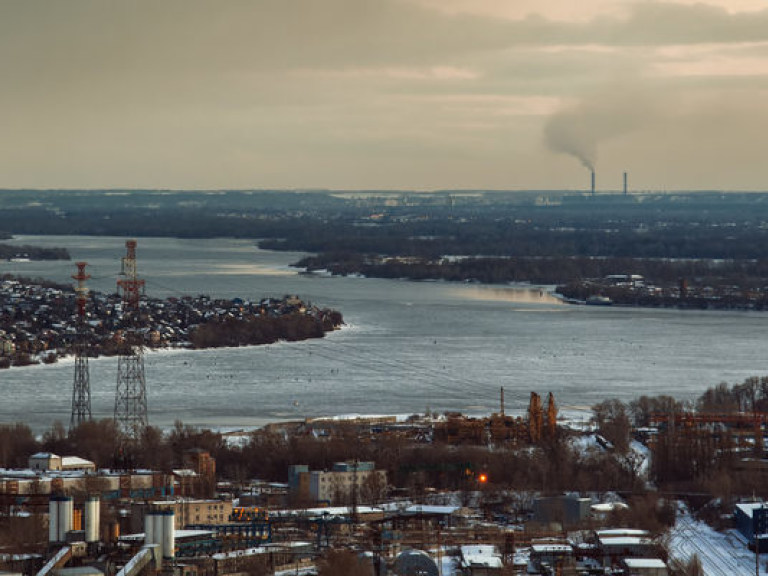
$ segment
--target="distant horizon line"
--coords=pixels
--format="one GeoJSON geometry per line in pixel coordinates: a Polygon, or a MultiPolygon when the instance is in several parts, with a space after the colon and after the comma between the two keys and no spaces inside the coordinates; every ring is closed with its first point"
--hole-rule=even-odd
{"type": "MultiPolygon", "coordinates": [[[[523,188],[515,189],[493,188],[462,188],[450,189],[444,188],[428,189],[370,188],[200,188],[146,188],[134,187],[76,188],[64,187],[60,188],[4,187],[0,189],[0,195],[4,192],[96,192],[119,193],[145,192],[182,193],[225,193],[229,192],[266,193],[320,193],[343,194],[363,193],[396,194],[410,193],[415,194],[486,193],[531,194],[553,193],[562,194],[576,194],[593,195],[589,188],[523,188]]],[[[628,190],[626,194],[622,188],[615,189],[595,189],[595,195],[618,195],[623,196],[655,194],[763,194],[768,193],[768,189],[643,189],[628,190]]]]}

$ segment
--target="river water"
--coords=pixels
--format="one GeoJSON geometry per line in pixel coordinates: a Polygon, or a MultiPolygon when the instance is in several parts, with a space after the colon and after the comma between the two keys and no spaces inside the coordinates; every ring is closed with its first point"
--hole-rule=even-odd
{"type": "MultiPolygon", "coordinates": [[[[146,371],[150,424],[166,427],[178,419],[188,424],[221,427],[246,427],[284,419],[353,414],[406,414],[431,410],[486,414],[498,410],[500,387],[504,386],[506,410],[524,410],[531,391],[554,392],[559,406],[588,417],[587,407],[609,397],[628,401],[642,394],[669,394],[689,400],[720,381],[736,383],[751,375],[765,375],[765,344],[768,340],[768,314],[755,312],[687,311],[565,305],[538,288],[301,275],[288,265],[302,254],[258,250],[252,240],[192,240],[140,238],[137,249],[139,275],[145,279],[147,295],[161,297],[204,294],[251,299],[295,293],[306,301],[341,310],[348,326],[324,339],[248,348],[146,353],[146,371]]],[[[52,365],[0,370],[0,422],[25,421],[39,432],[56,420],[69,423],[73,369],[71,359],[52,365]]],[[[68,248],[72,262],[0,262],[0,271],[70,283],[75,261],[87,260],[91,289],[114,292],[125,238],[64,236],[18,236],[13,243],[68,248]]],[[[104,358],[90,361],[93,417],[111,417],[114,406],[116,359],[104,358]]]]}

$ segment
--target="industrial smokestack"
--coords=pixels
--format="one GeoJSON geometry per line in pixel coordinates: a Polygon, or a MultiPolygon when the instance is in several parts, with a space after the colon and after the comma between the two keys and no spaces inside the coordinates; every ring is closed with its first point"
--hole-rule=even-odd
{"type": "Polygon", "coordinates": [[[623,192],[625,196],[628,194],[628,176],[626,170],[623,174],[623,192]]]}
{"type": "Polygon", "coordinates": [[[594,196],[595,194],[595,172],[593,169],[591,172],[591,195],[594,196]]]}

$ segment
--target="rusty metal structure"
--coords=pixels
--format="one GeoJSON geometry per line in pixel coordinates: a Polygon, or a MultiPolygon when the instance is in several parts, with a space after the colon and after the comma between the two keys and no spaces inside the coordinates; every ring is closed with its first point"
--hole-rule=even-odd
{"type": "Polygon", "coordinates": [[[557,427],[557,408],[555,402],[554,394],[551,391],[548,396],[547,409],[546,432],[548,438],[555,438],[557,427]]]}
{"type": "Polygon", "coordinates": [[[657,413],[651,414],[649,422],[651,426],[684,435],[692,435],[697,434],[727,436],[734,440],[737,446],[741,448],[749,448],[757,455],[762,455],[764,451],[764,428],[768,426],[768,412],[752,411],[744,412],[691,412],[657,413]]]}
{"type": "Polygon", "coordinates": [[[543,419],[543,412],[541,398],[539,394],[535,392],[531,392],[528,413],[529,442],[536,444],[542,439],[543,419]]]}

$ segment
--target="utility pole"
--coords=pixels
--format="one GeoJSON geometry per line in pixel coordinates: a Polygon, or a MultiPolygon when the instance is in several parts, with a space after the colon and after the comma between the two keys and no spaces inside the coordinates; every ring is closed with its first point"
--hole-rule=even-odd
{"type": "Polygon", "coordinates": [[[136,240],[127,240],[126,244],[127,254],[122,260],[121,275],[125,277],[117,281],[118,290],[122,291],[123,299],[124,330],[119,352],[117,382],[114,415],[115,422],[122,437],[120,449],[125,462],[130,446],[137,441],[148,424],[146,390],[143,353],[143,339],[140,329],[140,313],[139,304],[140,296],[143,292],[145,281],[137,277],[136,254],[136,240]]]}
{"type": "Polygon", "coordinates": [[[755,542],[755,575],[759,576],[759,544],[757,526],[757,520],[756,516],[753,511],[754,538],[755,542]]]}
{"type": "Polygon", "coordinates": [[[353,466],[352,493],[352,513],[351,515],[353,526],[358,524],[359,520],[358,513],[358,478],[359,458],[356,457],[353,462],[353,466]]]}
{"type": "Polygon", "coordinates": [[[72,404],[70,424],[70,430],[84,422],[92,419],[90,385],[87,352],[87,337],[85,327],[85,308],[89,292],[85,283],[90,277],[85,271],[87,262],[76,262],[78,273],[71,278],[78,281],[75,290],[77,299],[78,321],[77,333],[74,346],[75,356],[75,367],[72,398],[72,404]]]}

